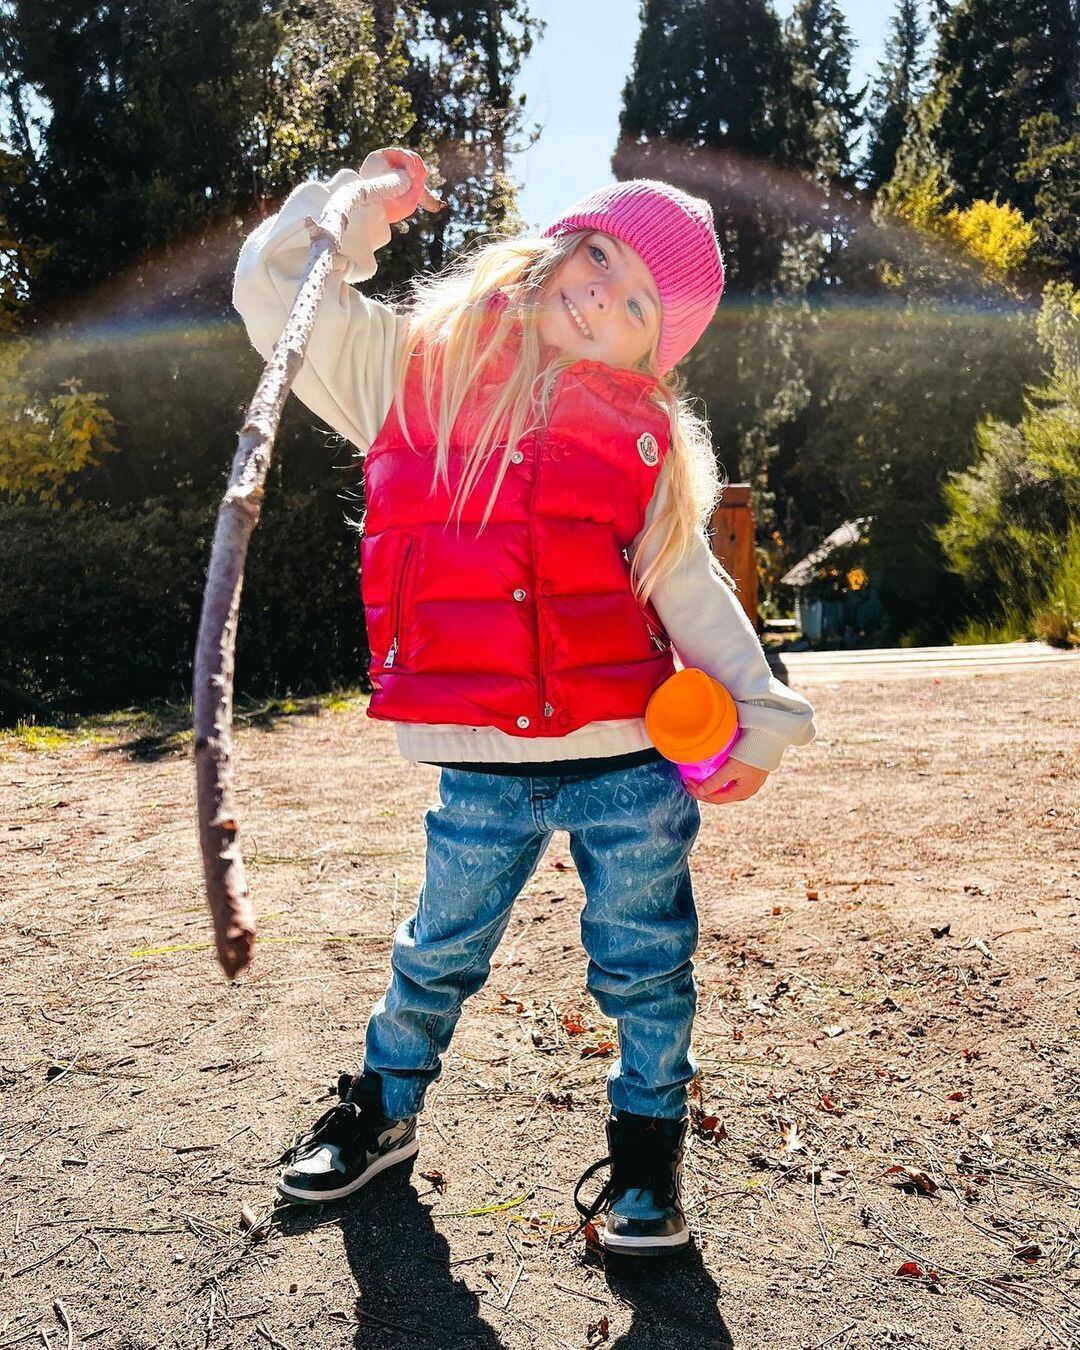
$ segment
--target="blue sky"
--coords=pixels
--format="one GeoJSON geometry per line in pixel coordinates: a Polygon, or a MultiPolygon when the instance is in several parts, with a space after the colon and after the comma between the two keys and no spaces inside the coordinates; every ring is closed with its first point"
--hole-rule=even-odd
{"type": "MultiPolygon", "coordinates": [[[[526,95],[526,128],[538,122],[544,127],[536,144],[511,160],[511,171],[521,187],[518,203],[527,225],[540,228],[586,193],[613,180],[609,162],[615,145],[622,89],[630,69],[639,26],[638,0],[534,0],[529,11],[548,22],[547,30],[525,62],[516,89],[526,95]]],[[[840,0],[857,44],[853,61],[853,85],[857,88],[876,72],[893,8],[894,0],[840,0]]],[[[795,0],[773,0],[781,19],[789,16],[795,0]]]]}

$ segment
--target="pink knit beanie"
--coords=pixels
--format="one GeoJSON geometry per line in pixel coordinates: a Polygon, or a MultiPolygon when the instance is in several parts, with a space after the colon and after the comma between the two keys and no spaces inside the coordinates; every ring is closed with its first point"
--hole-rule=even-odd
{"type": "Polygon", "coordinates": [[[690,195],[664,181],[637,179],[614,183],[589,193],[551,223],[543,232],[544,238],[586,228],[606,232],[634,248],[647,266],[655,282],[662,307],[661,329],[656,362],[661,375],[671,369],[693,348],[711,320],[724,289],[724,269],[720,247],[715,234],[712,209],[706,200],[690,195]]]}

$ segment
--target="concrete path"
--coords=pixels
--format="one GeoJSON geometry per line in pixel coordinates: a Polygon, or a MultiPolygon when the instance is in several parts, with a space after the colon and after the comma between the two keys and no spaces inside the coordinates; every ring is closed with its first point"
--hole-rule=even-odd
{"type": "Polygon", "coordinates": [[[777,657],[793,680],[804,683],[855,678],[930,675],[934,677],[1003,671],[1039,665],[1066,665],[1074,662],[1080,675],[1080,651],[1067,651],[1044,643],[1019,641],[1009,643],[829,651],[783,652],[777,657]]]}

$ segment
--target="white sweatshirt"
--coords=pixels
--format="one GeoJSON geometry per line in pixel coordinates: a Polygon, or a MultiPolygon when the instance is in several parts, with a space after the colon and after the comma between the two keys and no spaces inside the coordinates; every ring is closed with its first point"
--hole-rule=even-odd
{"type": "MultiPolygon", "coordinates": [[[[307,407],[364,454],[376,438],[391,406],[395,349],[405,330],[404,316],[352,286],[376,274],[375,252],[393,237],[382,206],[377,202],[354,211],[345,230],[342,249],[316,318],[304,362],[291,388],[307,407]]],[[[682,667],[696,666],[724,684],[736,702],[741,730],[731,756],[763,770],[775,770],[786,746],[807,744],[815,735],[813,710],[808,701],[772,676],[755,631],[731,588],[711,569],[708,539],[699,527],[689,554],[653,591],[651,598],[682,667]]],[[[305,217],[318,218],[330,194],[359,177],[355,170],[342,169],[328,182],[308,181],[296,187],[276,215],[263,221],[246,239],[239,254],[232,297],[255,349],[267,360],[284,327],[304,273],[310,242],[305,217]]],[[[651,748],[643,717],[596,721],[560,737],[518,737],[493,727],[394,722],[401,755],[422,762],[546,762],[620,755],[651,748]]],[[[666,468],[660,473],[643,529],[630,546],[631,561],[649,524],[665,504],[670,482],[666,468]]],[[[645,553],[640,564],[642,571],[652,555],[645,553]]]]}

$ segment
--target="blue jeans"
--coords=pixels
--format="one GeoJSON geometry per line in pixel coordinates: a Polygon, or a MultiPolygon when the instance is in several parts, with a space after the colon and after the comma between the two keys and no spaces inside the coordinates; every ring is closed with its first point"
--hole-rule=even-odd
{"type": "Polygon", "coordinates": [[[685,791],[674,763],[662,760],[604,773],[557,776],[510,776],[442,768],[439,783],[440,804],[426,811],[427,853],[417,909],[395,932],[390,985],[374,1008],[367,1026],[364,1067],[382,1075],[383,1112],[398,1120],[421,1110],[427,1086],[436,1079],[465,999],[483,987],[514,901],[534,872],[555,830],[568,831],[570,851],[586,891],[580,931],[588,958],[587,985],[604,1015],[617,1023],[620,1053],[607,1076],[612,1111],[679,1119],[686,1113],[686,1085],[698,1070],[689,1048],[696,998],[692,960],[699,933],[688,860],[700,826],[699,803],[685,791]]]}

